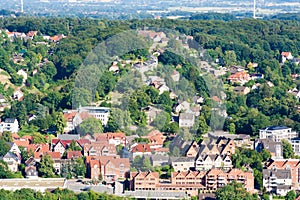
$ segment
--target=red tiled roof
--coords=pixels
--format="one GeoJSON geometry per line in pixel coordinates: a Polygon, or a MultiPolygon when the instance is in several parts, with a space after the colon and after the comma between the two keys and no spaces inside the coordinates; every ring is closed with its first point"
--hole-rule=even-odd
{"type": "Polygon", "coordinates": [[[290,52],[282,52],[281,55],[285,57],[287,57],[292,53],[290,52]]]}
{"type": "Polygon", "coordinates": [[[59,152],[34,152],[34,157],[35,159],[39,159],[43,156],[47,154],[53,159],[60,159],[61,157],[59,152]]]}
{"type": "Polygon", "coordinates": [[[27,151],[38,152],[42,153],[45,152],[49,152],[50,150],[49,144],[31,144],[27,147],[27,151]]]}
{"type": "Polygon", "coordinates": [[[19,148],[21,146],[27,148],[29,145],[29,140],[15,140],[14,142],[19,148]]]}
{"type": "Polygon", "coordinates": [[[68,151],[67,154],[67,159],[78,158],[83,156],[81,152],[82,151],[68,151]]]}
{"type": "Polygon", "coordinates": [[[73,111],[75,112],[65,113],[64,112],[64,117],[68,122],[69,120],[69,122],[73,120],[73,119],[77,113],[78,112],[73,111]]]}
{"type": "Polygon", "coordinates": [[[140,152],[151,152],[151,149],[149,144],[140,144],[136,145],[135,147],[133,147],[132,151],[133,153],[140,152]]]}

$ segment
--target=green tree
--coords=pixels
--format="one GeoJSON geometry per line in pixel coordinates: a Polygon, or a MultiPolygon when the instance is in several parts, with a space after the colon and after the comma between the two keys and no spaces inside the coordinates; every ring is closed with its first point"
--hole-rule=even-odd
{"type": "Polygon", "coordinates": [[[12,142],[12,133],[8,131],[4,131],[2,134],[2,139],[7,142],[12,142]]]}
{"type": "Polygon", "coordinates": [[[216,195],[216,199],[221,200],[255,200],[257,199],[253,196],[243,188],[242,184],[234,182],[232,182],[222,188],[218,189],[215,194],[216,195]]]}
{"type": "Polygon", "coordinates": [[[285,200],[295,200],[296,198],[296,194],[294,190],[292,190],[288,192],[285,197],[285,200]]]}
{"type": "Polygon", "coordinates": [[[51,157],[51,156],[47,154],[45,155],[41,158],[41,159],[40,163],[39,163],[37,168],[39,176],[46,178],[52,178],[56,177],[55,172],[55,170],[53,166],[54,162],[51,157]]]}
{"type": "Polygon", "coordinates": [[[79,126],[79,132],[81,136],[88,135],[86,134],[102,133],[103,131],[103,129],[101,121],[95,118],[91,117],[89,117],[89,118],[83,121],[79,126]]]}
{"type": "Polygon", "coordinates": [[[286,140],[282,140],[283,156],[285,159],[292,158],[294,158],[295,155],[294,154],[293,148],[291,144],[286,140]]]}
{"type": "Polygon", "coordinates": [[[76,177],[80,176],[85,177],[86,171],[86,167],[83,159],[81,158],[77,158],[74,162],[73,166],[73,170],[75,174],[76,177]]]}
{"type": "Polygon", "coordinates": [[[63,113],[59,112],[55,114],[55,124],[54,124],[58,134],[62,134],[64,131],[65,126],[66,128],[66,121],[63,115],[63,113]]]}
{"type": "Polygon", "coordinates": [[[73,139],[67,149],[67,151],[80,151],[83,150],[79,147],[81,146],[76,145],[76,143],[73,139]]]}
{"type": "Polygon", "coordinates": [[[10,149],[9,146],[6,141],[2,138],[0,138],[0,147],[1,145],[0,152],[0,157],[4,156],[10,149]]]}

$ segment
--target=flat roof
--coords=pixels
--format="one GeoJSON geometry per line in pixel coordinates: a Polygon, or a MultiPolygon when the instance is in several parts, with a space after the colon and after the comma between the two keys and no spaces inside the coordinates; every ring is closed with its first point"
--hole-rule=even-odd
{"type": "Polygon", "coordinates": [[[62,178],[45,178],[29,179],[26,178],[22,179],[0,179],[0,188],[17,188],[15,189],[28,188],[34,189],[43,188],[64,188],[65,183],[66,179],[62,178]]]}

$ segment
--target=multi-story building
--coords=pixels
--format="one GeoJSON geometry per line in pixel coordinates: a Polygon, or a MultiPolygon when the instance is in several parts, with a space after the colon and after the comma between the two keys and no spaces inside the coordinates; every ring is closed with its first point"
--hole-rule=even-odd
{"type": "Polygon", "coordinates": [[[18,120],[13,118],[6,118],[4,122],[1,122],[0,127],[0,132],[9,131],[7,132],[17,133],[19,131],[19,127],[18,120]]]}
{"type": "Polygon", "coordinates": [[[218,189],[226,185],[231,182],[235,181],[242,184],[247,191],[254,194],[254,179],[253,172],[244,172],[239,169],[233,169],[228,172],[223,171],[218,169],[213,169],[207,172],[199,171],[171,172],[171,177],[169,181],[160,182],[159,177],[157,172],[131,172],[130,176],[131,184],[131,189],[135,191],[143,191],[148,190],[161,191],[161,192],[170,190],[174,192],[182,191],[192,196],[197,196],[199,191],[202,193],[213,192],[218,189]]]}
{"type": "Polygon", "coordinates": [[[274,159],[282,159],[283,157],[282,142],[280,141],[276,142],[271,139],[267,138],[269,139],[256,139],[254,143],[254,149],[258,152],[262,152],[264,149],[269,151],[271,154],[271,158],[274,159]]]}
{"type": "Polygon", "coordinates": [[[262,139],[271,139],[276,142],[279,142],[283,140],[283,139],[288,140],[293,139],[291,138],[296,138],[298,137],[298,133],[294,131],[292,131],[292,128],[289,128],[285,126],[269,126],[271,127],[267,127],[264,129],[260,129],[259,132],[259,138],[262,139]]]}
{"type": "Polygon", "coordinates": [[[110,115],[110,108],[104,107],[80,107],[79,109],[79,113],[82,112],[86,112],[88,113],[95,118],[101,121],[104,126],[106,126],[107,123],[110,115]]]}
{"type": "Polygon", "coordinates": [[[299,156],[300,154],[300,139],[298,136],[297,138],[293,138],[288,141],[291,143],[291,144],[293,148],[294,154],[299,156]]]}
{"type": "Polygon", "coordinates": [[[291,190],[292,186],[292,180],[291,169],[278,169],[274,168],[272,169],[263,169],[263,185],[266,189],[267,192],[271,192],[277,194],[275,195],[285,196],[287,192],[291,190]]]}
{"type": "Polygon", "coordinates": [[[121,158],[117,156],[87,156],[86,159],[87,174],[89,178],[94,179],[98,179],[102,178],[104,180],[109,183],[111,183],[119,179],[123,179],[123,181],[126,177],[126,175],[130,170],[130,166],[129,159],[127,158],[121,158]]]}
{"type": "Polygon", "coordinates": [[[180,157],[178,158],[173,161],[172,162],[172,167],[173,167],[175,172],[186,171],[188,171],[194,168],[195,162],[194,158],[188,157],[180,157]]]}
{"type": "Polygon", "coordinates": [[[116,146],[105,141],[101,142],[91,142],[91,144],[88,144],[84,146],[84,156],[115,156],[117,153],[116,146]]]}
{"type": "Polygon", "coordinates": [[[279,170],[280,169],[284,169],[291,170],[292,186],[293,189],[295,190],[299,190],[300,188],[300,167],[300,163],[299,159],[278,159],[274,160],[270,160],[266,165],[266,168],[269,169],[275,169],[279,170]]]}
{"type": "Polygon", "coordinates": [[[214,168],[226,170],[230,170],[233,167],[232,162],[232,161],[229,155],[219,155],[207,154],[205,155],[200,155],[196,158],[195,163],[195,169],[198,170],[202,171],[202,170],[206,171],[214,168]]]}
{"type": "Polygon", "coordinates": [[[205,185],[207,190],[214,191],[234,181],[235,181],[242,184],[245,189],[249,192],[253,193],[254,191],[254,179],[253,172],[247,171],[249,172],[244,172],[240,169],[232,169],[227,173],[219,169],[212,169],[206,174],[205,179],[205,185]]]}

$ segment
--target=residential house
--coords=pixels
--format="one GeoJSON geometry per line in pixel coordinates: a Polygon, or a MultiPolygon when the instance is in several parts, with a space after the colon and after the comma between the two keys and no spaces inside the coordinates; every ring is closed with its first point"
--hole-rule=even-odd
{"type": "Polygon", "coordinates": [[[188,101],[184,101],[180,103],[175,107],[175,112],[178,113],[182,111],[189,111],[190,109],[190,103],[186,102],[188,101]]]}
{"type": "Polygon", "coordinates": [[[9,151],[0,159],[7,163],[7,165],[10,171],[15,172],[19,171],[18,170],[19,163],[20,165],[21,163],[21,158],[20,154],[16,154],[10,151],[9,151]]]}
{"type": "Polygon", "coordinates": [[[270,192],[280,196],[285,196],[292,188],[292,179],[291,170],[289,169],[278,169],[274,168],[272,169],[263,169],[263,187],[265,187],[267,192],[270,192]]]}
{"type": "Polygon", "coordinates": [[[59,152],[61,156],[62,157],[64,153],[68,148],[72,142],[73,141],[74,141],[76,146],[80,147],[80,149],[83,149],[83,146],[90,143],[90,141],[84,139],[76,140],[64,140],[56,139],[52,139],[51,144],[51,148],[53,152],[59,152]]]}
{"type": "Polygon", "coordinates": [[[300,163],[299,159],[275,159],[277,160],[270,159],[266,164],[266,169],[284,169],[291,170],[292,186],[293,189],[295,190],[299,190],[300,188],[299,171],[300,173],[300,163]]]}
{"type": "Polygon", "coordinates": [[[151,149],[155,149],[163,147],[164,142],[166,138],[159,130],[155,130],[151,131],[147,136],[142,136],[142,138],[145,138],[149,140],[149,141],[148,145],[149,144],[151,149]]]}
{"type": "Polygon", "coordinates": [[[15,100],[22,101],[24,97],[24,93],[19,89],[17,89],[13,94],[13,99],[15,100]]]}
{"type": "Polygon", "coordinates": [[[5,122],[1,122],[0,127],[0,132],[9,131],[7,132],[17,133],[19,131],[19,127],[18,120],[14,118],[7,118],[3,121],[5,122]]]}
{"type": "Polygon", "coordinates": [[[196,104],[200,104],[204,103],[205,99],[202,97],[198,96],[194,96],[192,99],[192,101],[196,104]]]}
{"type": "Polygon", "coordinates": [[[178,71],[174,70],[173,71],[172,75],[171,73],[171,78],[172,78],[174,82],[178,82],[180,79],[180,73],[178,71]]]}
{"type": "Polygon", "coordinates": [[[110,145],[111,144],[112,144],[116,146],[120,145],[125,146],[128,144],[128,141],[126,137],[125,133],[120,132],[114,133],[109,132],[107,133],[95,134],[96,141],[108,141],[110,145]]]}
{"type": "Polygon", "coordinates": [[[151,155],[150,160],[153,167],[158,166],[164,166],[169,164],[169,156],[164,155],[154,154],[155,155],[151,155]]]}
{"type": "Polygon", "coordinates": [[[38,176],[38,172],[36,167],[36,163],[37,163],[34,158],[35,157],[32,157],[28,158],[25,162],[25,168],[26,178],[37,178],[38,176]]]}
{"type": "Polygon", "coordinates": [[[250,92],[250,88],[248,87],[241,86],[237,86],[235,87],[234,88],[234,92],[239,93],[237,94],[245,95],[249,93],[250,92]]]}
{"type": "Polygon", "coordinates": [[[226,155],[205,154],[201,154],[196,158],[195,163],[195,165],[194,166],[196,170],[202,171],[206,171],[212,169],[221,169],[227,171],[233,168],[233,166],[232,161],[230,156],[225,154],[226,155]]]}
{"type": "Polygon", "coordinates": [[[67,151],[67,157],[65,158],[70,159],[75,159],[83,157],[82,153],[80,152],[82,151],[67,151]]]}
{"type": "Polygon", "coordinates": [[[20,69],[17,73],[18,75],[23,77],[23,83],[25,84],[28,76],[26,71],[25,71],[22,69],[20,69]]]}
{"type": "Polygon", "coordinates": [[[229,68],[229,72],[232,74],[235,74],[239,72],[244,72],[245,71],[244,67],[240,66],[232,66],[229,68]]]}
{"type": "Polygon", "coordinates": [[[149,144],[137,144],[137,145],[133,147],[131,151],[132,153],[133,159],[137,156],[143,157],[145,155],[151,155],[152,149],[151,149],[149,144]]]}
{"type": "Polygon", "coordinates": [[[199,150],[199,146],[196,141],[192,141],[191,145],[190,145],[185,154],[186,157],[195,158],[197,155],[199,150]]]}
{"type": "Polygon", "coordinates": [[[65,111],[63,115],[65,120],[66,120],[66,124],[67,122],[65,129],[64,127],[64,131],[65,133],[74,132],[76,127],[75,126],[74,121],[73,121],[77,113],[77,111],[65,111]]]}
{"type": "Polygon", "coordinates": [[[21,153],[21,152],[17,145],[13,142],[7,142],[7,143],[9,147],[9,151],[12,152],[17,155],[21,153]]]}
{"type": "Polygon", "coordinates": [[[194,125],[195,119],[195,115],[192,113],[180,113],[179,118],[179,127],[192,127],[194,125]]]}
{"type": "Polygon", "coordinates": [[[103,141],[99,142],[91,142],[91,144],[85,145],[84,148],[84,156],[113,156],[117,155],[117,153],[116,146],[113,144],[108,144],[110,143],[106,141],[103,141]]]}
{"type": "Polygon", "coordinates": [[[40,155],[42,155],[46,153],[50,152],[50,148],[49,144],[30,144],[27,148],[27,150],[28,152],[32,152],[34,154],[34,158],[39,159],[40,157],[40,155]]]}
{"type": "Polygon", "coordinates": [[[283,158],[283,154],[282,143],[281,141],[276,142],[271,139],[256,139],[254,143],[254,149],[258,152],[262,152],[263,149],[268,150],[271,154],[272,159],[281,159],[283,158]]]}
{"type": "Polygon", "coordinates": [[[58,34],[60,35],[56,35],[49,38],[50,41],[53,42],[57,43],[58,42],[64,38],[67,37],[63,34],[58,34]]]}
{"type": "Polygon", "coordinates": [[[117,62],[113,62],[113,64],[114,65],[110,66],[109,71],[111,72],[118,73],[119,71],[119,67],[117,65],[118,63],[117,62]]]}
{"type": "Polygon", "coordinates": [[[175,172],[184,171],[186,171],[193,170],[195,166],[195,159],[191,157],[180,157],[178,158],[174,160],[173,160],[171,164],[174,169],[175,172]]]}
{"type": "Polygon", "coordinates": [[[163,94],[165,92],[169,92],[170,90],[170,88],[166,85],[165,84],[158,86],[157,90],[158,88],[159,91],[159,95],[163,94]]]}
{"type": "Polygon", "coordinates": [[[139,32],[138,30],[138,35],[140,36],[147,37],[153,40],[153,42],[158,43],[158,42],[162,42],[164,38],[165,40],[166,38],[166,34],[163,32],[157,32],[150,30],[140,30],[139,32]]]}
{"type": "Polygon", "coordinates": [[[267,127],[264,129],[260,129],[259,132],[259,138],[262,139],[267,139],[267,138],[271,139],[276,142],[281,141],[284,139],[287,140],[289,140],[293,138],[297,138],[298,137],[298,133],[294,131],[292,131],[292,128],[289,128],[285,126],[269,126],[271,127],[267,127]]]}
{"type": "Polygon", "coordinates": [[[282,63],[283,63],[287,60],[292,60],[294,58],[291,53],[292,52],[283,52],[281,53],[282,59],[282,63]]]}
{"type": "Polygon", "coordinates": [[[246,83],[250,80],[250,77],[248,73],[244,71],[240,71],[242,72],[238,72],[229,76],[229,77],[226,79],[232,83],[238,83],[242,85],[246,83]]]}
{"type": "Polygon", "coordinates": [[[27,36],[28,37],[31,39],[32,39],[37,35],[38,31],[30,31],[26,34],[27,36]]]}
{"type": "Polygon", "coordinates": [[[116,156],[87,156],[86,159],[87,172],[87,176],[92,179],[99,179],[100,177],[108,183],[111,183],[116,181],[120,179],[124,180],[126,178],[126,174],[130,171],[130,166],[129,159],[127,158],[120,158],[116,156]]]}

